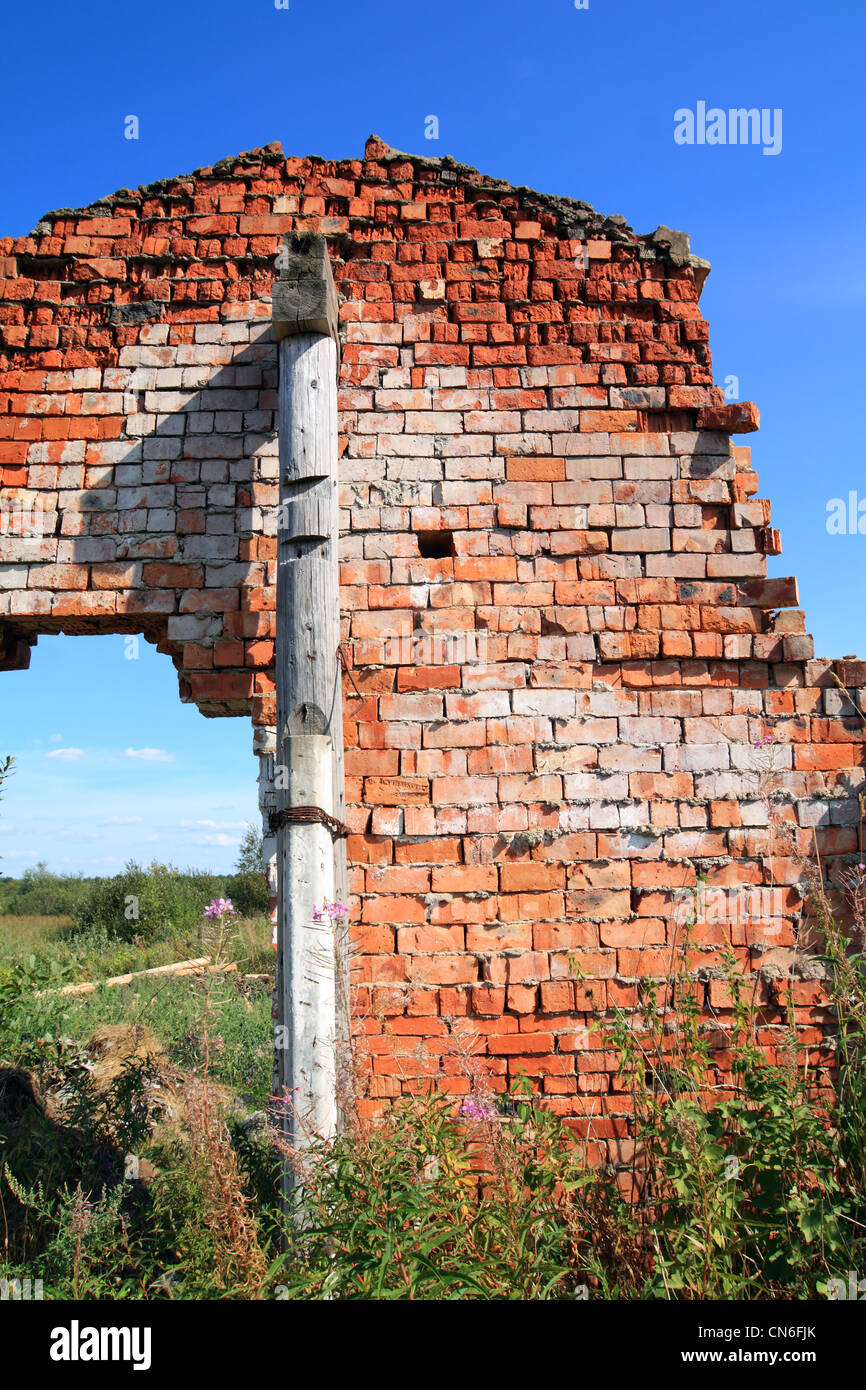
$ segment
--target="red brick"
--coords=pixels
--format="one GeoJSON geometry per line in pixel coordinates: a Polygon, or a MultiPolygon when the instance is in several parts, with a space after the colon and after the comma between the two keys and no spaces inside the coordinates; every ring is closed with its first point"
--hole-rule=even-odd
{"type": "MultiPolygon", "coordinates": [[[[286,160],[273,149],[143,192],[106,217],[97,209],[62,215],[52,235],[6,241],[0,249],[0,476],[5,496],[27,486],[42,493],[50,516],[63,496],[57,531],[36,539],[30,575],[17,563],[14,530],[3,523],[0,541],[15,587],[2,591],[0,666],[22,667],[37,632],[139,626],[178,667],[182,695],[210,715],[251,714],[258,729],[276,724],[274,667],[277,536],[264,520],[279,500],[274,456],[258,457],[254,479],[235,449],[240,427],[264,434],[277,403],[274,346],[258,336],[270,317],[260,272],[291,225],[356,242],[357,258],[333,261],[342,301],[340,424],[346,813],[360,1028],[369,1039],[367,1114],[434,1084],[458,1096],[470,1085],[445,1043],[450,1018],[471,1017],[498,1089],[524,1071],[540,1099],[591,1139],[599,1155],[629,1161],[628,1098],[611,1052],[583,1027],[605,1009],[640,1007],[638,980],[671,971],[678,888],[763,884],[769,860],[786,900],[777,918],[698,924],[690,966],[720,967],[728,943],[741,963],[788,969],[803,867],[749,821],[756,788],[739,766],[755,737],[774,729],[774,758],[793,752],[793,772],[774,773],[799,801],[844,802],[864,765],[862,730],[824,708],[833,673],[812,655],[794,580],[764,578],[774,528],[745,447],[705,475],[676,433],[749,431],[759,422],[751,403],[724,404],[708,370],[707,337],[693,273],[598,235],[587,240],[588,269],[538,200],[514,189],[488,209],[462,173],[442,185],[373,140],[363,161],[286,160]],[[190,433],[177,460],[144,459],[138,506],[127,507],[136,443],[152,434],[155,388],[172,416],[185,368],[230,378],[209,439],[190,433]],[[107,322],[102,303],[160,302],[159,322],[107,322]],[[129,386],[135,357],[144,372],[173,372],[172,389],[129,386]],[[236,383],[249,399],[233,412],[231,374],[248,352],[251,327],[256,361],[236,383]],[[386,640],[423,638],[401,664],[386,640]],[[56,260],[81,294],[62,299],[56,260]]],[[[797,1022],[824,1075],[820,1043],[830,1023],[819,981],[793,988],[797,1022]]],[[[816,831],[822,857],[857,852],[857,827],[826,824],[816,831]]],[[[848,688],[866,686],[866,664],[849,660],[834,671],[848,688]]],[[[815,848],[792,803],[786,813],[803,854],[815,848]]],[[[713,1080],[725,1095],[731,1056],[716,1047],[713,1080]]],[[[732,1002],[722,979],[710,979],[711,1006],[727,1013],[732,1002]]],[[[779,1040],[769,1024],[760,1043],[773,1053],[779,1040]]]]}

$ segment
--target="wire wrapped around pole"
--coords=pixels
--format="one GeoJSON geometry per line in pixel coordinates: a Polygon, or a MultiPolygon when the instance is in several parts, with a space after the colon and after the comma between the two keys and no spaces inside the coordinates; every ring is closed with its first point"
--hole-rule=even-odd
{"type": "Polygon", "coordinates": [[[269,818],[270,831],[274,834],[281,825],[319,823],[325,825],[336,838],[344,838],[350,834],[348,827],[342,822],[317,806],[298,806],[270,812],[269,818]]]}

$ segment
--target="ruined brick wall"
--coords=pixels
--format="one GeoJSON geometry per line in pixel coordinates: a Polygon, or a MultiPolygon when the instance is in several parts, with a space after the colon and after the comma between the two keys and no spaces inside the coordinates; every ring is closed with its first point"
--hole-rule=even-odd
{"type": "Polygon", "coordinates": [[[78,210],[48,213],[30,237],[0,241],[0,665],[21,667],[40,632],[143,632],[174,660],[183,697],[209,715],[250,715],[269,804],[274,722],[273,652],[277,513],[276,350],[270,328],[270,289],[282,234],[310,228],[328,236],[341,303],[341,427],[347,791],[358,1018],[367,1038],[368,1108],[430,1083],[459,1094],[468,1087],[448,1035],[468,1019],[499,1088],[522,1073],[554,1108],[616,1155],[628,1141],[628,1109],[594,1021],[639,1006],[643,981],[669,975],[698,881],[705,883],[690,963],[717,1050],[708,1084],[724,1084],[729,1003],[721,956],[729,944],[765,1006],[763,1042],[772,1052],[782,1027],[783,980],[793,965],[795,1015],[820,1070],[831,1020],[799,934],[802,868],[793,852],[819,847],[833,875],[858,849],[857,794],[864,784],[862,723],[835,677],[862,699],[866,664],[814,662],[793,580],[766,580],[766,554],[779,548],[748,454],[730,436],[757,426],[753,406],[728,406],[712,381],[707,329],[697,301],[707,269],[668,228],[644,237],[580,204],[514,188],[453,163],[400,155],[371,138],[363,160],[286,159],[275,145],[78,210]]]}

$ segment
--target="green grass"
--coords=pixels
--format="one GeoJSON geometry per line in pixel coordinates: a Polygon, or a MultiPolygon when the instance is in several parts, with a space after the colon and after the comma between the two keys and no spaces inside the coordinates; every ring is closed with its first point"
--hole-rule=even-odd
{"type": "MultiPolygon", "coordinates": [[[[75,1001],[67,1011],[64,1024],[69,1035],[84,1043],[101,1024],[142,1024],[160,1041],[170,1062],[187,1072],[200,1073],[204,1059],[201,1022],[204,984],[200,977],[164,977],[98,991],[75,1001]]],[[[271,1093],[273,1056],[270,986],[266,981],[247,982],[230,974],[214,984],[211,1001],[217,1018],[212,1029],[210,1072],[213,1081],[234,1091],[249,1107],[264,1108],[271,1093]]]]}
{"type": "Polygon", "coordinates": [[[866,1260],[866,952],[837,928],[819,886],[810,895],[822,940],[820,955],[836,1020],[837,1092],[817,1092],[806,1046],[768,1058],[759,1040],[765,1019],[730,951],[723,962],[732,1002],[729,1024],[732,1077],[721,1098],[706,1087],[713,1063],[712,1038],[691,983],[689,930],[680,943],[680,962],[662,987],[645,986],[639,1034],[632,1015],[595,1020],[604,1046],[618,1055],[618,1086],[633,1115],[634,1150],[628,1174],[634,1200],[627,1202],[611,1172],[592,1167],[567,1126],[539,1107],[527,1081],[506,1099],[495,1095],[483,1065],[455,1035],[453,1059],[469,1083],[472,1106],[455,1115],[452,1097],[406,1097],[375,1125],[362,1119],[346,1096],[346,1132],[296,1155],[298,1221],[278,1212],[278,1140],[249,1113],[266,1109],[272,1086],[271,980],[274,960],[267,917],[251,917],[204,947],[201,918],[182,928],[173,906],[174,876],[157,867],[151,916],[115,932],[107,915],[92,923],[26,915],[0,917],[0,1065],[9,1068],[0,1091],[0,1277],[44,1277],[47,1298],[66,1298],[517,1299],[796,1299],[825,1297],[866,1260]],[[147,977],[82,996],[63,996],[58,987],[70,979],[95,979],[209,953],[241,964],[233,974],[147,977]],[[123,1061],[93,1034],[103,1025],[121,1025],[136,1054],[123,1061]],[[124,1174],[130,1154],[151,1168],[141,1179],[124,1174]]]}
{"type": "MultiPolygon", "coordinates": [[[[33,953],[42,963],[54,960],[64,973],[64,983],[85,982],[207,955],[199,930],[190,930],[153,940],[136,938],[129,942],[109,937],[99,930],[83,931],[75,928],[70,917],[0,915],[0,962],[33,953]]],[[[274,967],[271,923],[266,916],[239,919],[232,955],[241,972],[270,974],[274,967]]]]}
{"type": "Polygon", "coordinates": [[[72,923],[72,918],[68,916],[25,915],[13,916],[0,916],[0,958],[9,958],[24,952],[43,952],[53,948],[62,934],[72,923]]]}
{"type": "MultiPolygon", "coordinates": [[[[106,978],[207,955],[199,932],[178,933],[169,938],[142,943],[115,941],[95,932],[76,932],[69,917],[0,916],[0,967],[33,957],[34,989],[53,991],[34,1003],[27,1029],[38,1049],[39,1038],[56,1043],[61,1037],[83,1046],[100,1024],[142,1023],[163,1045],[169,1061],[186,1071],[196,1072],[203,1062],[201,1023],[204,981],[200,976],[144,977],[125,986],[101,987],[86,996],[61,996],[52,992],[62,985],[106,978]]],[[[271,942],[271,924],[266,917],[240,919],[230,953],[239,969],[213,984],[213,1001],[217,1016],[211,1071],[215,1081],[244,1095],[256,1108],[266,1104],[272,1085],[272,1048],[271,991],[275,956],[271,942]],[[264,975],[262,980],[244,980],[246,974],[264,975]]],[[[32,1065],[33,1056],[21,1057],[14,1040],[0,1026],[0,1063],[32,1065]]]]}
{"type": "Polygon", "coordinates": [[[251,1215],[239,1222],[248,1206],[247,1182],[261,1193],[263,1230],[274,1198],[274,1164],[253,1133],[248,1138],[244,1118],[267,1107],[272,1088],[272,1028],[269,978],[248,980],[239,974],[152,977],[82,996],[62,996],[48,965],[29,955],[14,965],[0,959],[0,1069],[8,1067],[0,1092],[0,1206],[7,1243],[0,1250],[0,1277],[19,1277],[21,1270],[37,1269],[48,1298],[111,1298],[166,1297],[162,1275],[173,1278],[172,1297],[228,1297],[242,1283],[242,1296],[255,1296],[266,1271],[251,1215]],[[94,1033],[104,1025],[119,1025],[122,1043],[136,1045],[135,1057],[109,1051],[94,1033]],[[201,1120],[201,1085],[206,1067],[205,1023],[209,1040],[208,1081],[212,1117],[201,1120]],[[141,1184],[123,1182],[127,1154],[150,1169],[141,1184]],[[250,1232],[240,1253],[230,1243],[238,1228],[250,1232]],[[19,1108],[16,1100],[32,1085],[31,1099],[19,1108]],[[237,1159],[222,1113],[237,1137],[237,1159]]]}

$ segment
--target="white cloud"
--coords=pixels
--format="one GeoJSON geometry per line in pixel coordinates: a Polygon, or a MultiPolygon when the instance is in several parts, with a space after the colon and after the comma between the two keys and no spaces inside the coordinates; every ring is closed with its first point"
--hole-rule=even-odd
{"type": "Polygon", "coordinates": [[[50,743],[63,743],[63,736],[60,734],[54,734],[50,736],[50,743]]]}
{"type": "Polygon", "coordinates": [[[195,843],[202,846],[218,846],[222,847],[231,846],[236,846],[241,843],[240,839],[226,835],[222,833],[217,833],[200,838],[195,843]]]}
{"type": "Polygon", "coordinates": [[[119,826],[141,824],[143,823],[143,818],[138,816],[130,817],[111,817],[100,820],[98,824],[102,826],[110,826],[114,825],[119,826]]]}
{"type": "Polygon", "coordinates": [[[155,748],[149,748],[135,749],[130,747],[125,749],[124,756],[129,759],[146,762],[167,762],[175,760],[173,756],[164,750],[155,748]]]}
{"type": "Polygon", "coordinates": [[[192,828],[211,829],[217,831],[221,831],[246,828],[246,822],[231,821],[223,822],[218,822],[211,819],[205,819],[201,820],[184,820],[179,823],[184,828],[192,828]]]}
{"type": "Polygon", "coordinates": [[[62,761],[76,761],[84,756],[84,750],[73,747],[64,747],[48,752],[44,755],[46,759],[50,759],[62,761]]]}

